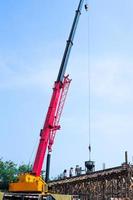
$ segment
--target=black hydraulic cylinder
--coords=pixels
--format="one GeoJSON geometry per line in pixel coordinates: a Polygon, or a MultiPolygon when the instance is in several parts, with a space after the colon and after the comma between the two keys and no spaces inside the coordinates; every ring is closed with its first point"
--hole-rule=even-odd
{"type": "Polygon", "coordinates": [[[59,73],[57,78],[57,82],[62,82],[63,80],[63,79],[66,69],[69,57],[73,43],[74,38],[78,23],[82,8],[84,1],[85,0],[80,0],[78,7],[78,9],[76,11],[75,17],[73,22],[69,37],[67,41],[66,47],[64,53],[60,68],[59,73]]]}
{"type": "Polygon", "coordinates": [[[49,181],[50,167],[51,154],[48,152],[47,156],[46,167],[46,173],[45,182],[47,183],[49,181]]]}

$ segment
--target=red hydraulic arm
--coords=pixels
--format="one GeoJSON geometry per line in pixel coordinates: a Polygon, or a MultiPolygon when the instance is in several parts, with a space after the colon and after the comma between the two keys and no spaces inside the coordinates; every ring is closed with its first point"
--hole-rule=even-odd
{"type": "Polygon", "coordinates": [[[66,98],[68,91],[71,80],[68,76],[65,76],[63,80],[63,82],[61,88],[59,100],[59,103],[57,105],[56,114],[54,120],[54,127],[51,131],[49,139],[48,151],[51,152],[52,150],[52,146],[54,142],[55,135],[57,130],[60,129],[60,124],[59,126],[60,119],[63,109],[66,98]]]}
{"type": "Polygon", "coordinates": [[[69,86],[71,81],[68,76],[65,76],[65,73],[69,57],[73,43],[73,41],[75,34],[80,15],[84,0],[80,0],[79,3],[78,8],[76,11],[75,17],[72,26],[69,37],[67,41],[66,47],[64,53],[59,72],[57,79],[54,85],[53,92],[48,110],[43,128],[40,133],[40,140],[38,148],[33,167],[32,172],[35,176],[40,176],[41,171],[47,148],[48,148],[47,166],[46,173],[46,182],[48,181],[49,177],[50,156],[50,154],[51,150],[52,152],[52,146],[54,142],[56,131],[60,129],[60,127],[59,123],[61,115],[65,101],[69,86]]]}
{"type": "Polygon", "coordinates": [[[54,140],[55,135],[57,130],[61,129],[60,128],[59,122],[60,118],[63,108],[66,97],[71,80],[67,76],[63,78],[63,82],[55,82],[54,89],[53,87],[53,92],[49,108],[48,109],[44,126],[40,133],[40,141],[37,152],[32,172],[37,176],[41,176],[40,175],[42,168],[44,157],[48,146],[49,151],[52,151],[52,147],[54,140]],[[49,142],[49,147],[48,145],[49,142]]]}

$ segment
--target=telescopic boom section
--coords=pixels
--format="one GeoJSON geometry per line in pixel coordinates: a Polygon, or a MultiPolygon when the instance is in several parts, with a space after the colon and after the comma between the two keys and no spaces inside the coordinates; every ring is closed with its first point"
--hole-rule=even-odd
{"type": "Polygon", "coordinates": [[[32,172],[35,176],[40,176],[41,171],[47,148],[48,147],[49,152],[52,151],[52,147],[54,140],[56,132],[60,127],[59,122],[64,105],[64,104],[68,90],[71,80],[67,77],[69,76],[64,77],[69,57],[75,34],[77,26],[81,12],[84,0],[80,0],[75,16],[72,26],[68,41],[67,42],[62,61],[57,79],[54,85],[53,92],[48,110],[45,121],[44,126],[40,133],[40,140],[38,148],[33,167],[32,172]]]}
{"type": "Polygon", "coordinates": [[[84,1],[85,0],[80,0],[78,8],[76,11],[75,17],[73,22],[69,37],[67,41],[66,47],[64,53],[60,68],[59,73],[57,78],[57,82],[62,81],[65,73],[69,57],[73,43],[74,38],[78,23],[82,8],[84,1]]]}

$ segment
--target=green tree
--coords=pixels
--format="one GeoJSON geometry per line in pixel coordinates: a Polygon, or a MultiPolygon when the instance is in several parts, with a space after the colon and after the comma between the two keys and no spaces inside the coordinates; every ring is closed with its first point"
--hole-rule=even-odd
{"type": "Polygon", "coordinates": [[[2,157],[0,160],[0,189],[8,189],[9,182],[10,183],[16,181],[19,175],[23,173],[30,172],[32,168],[31,164],[30,166],[25,164],[23,164],[19,166],[13,162],[11,161],[3,161],[2,157]]]}
{"type": "Polygon", "coordinates": [[[32,165],[29,165],[23,164],[19,166],[18,169],[18,175],[23,173],[30,172],[32,169],[32,165]]]}
{"type": "Polygon", "coordinates": [[[3,189],[7,189],[8,187],[9,182],[15,181],[17,176],[17,165],[11,161],[6,161],[4,162],[1,158],[0,161],[0,187],[3,189]]]}

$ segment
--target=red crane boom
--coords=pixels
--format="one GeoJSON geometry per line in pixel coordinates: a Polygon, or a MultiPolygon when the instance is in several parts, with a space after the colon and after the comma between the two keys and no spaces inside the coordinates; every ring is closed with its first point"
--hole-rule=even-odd
{"type": "Polygon", "coordinates": [[[41,130],[40,137],[40,141],[35,159],[32,171],[33,175],[40,176],[45,155],[48,145],[48,152],[46,170],[46,182],[48,181],[49,177],[50,157],[50,152],[52,151],[52,147],[54,140],[56,132],[60,127],[59,122],[60,118],[63,108],[66,97],[71,80],[67,77],[69,76],[64,77],[69,57],[73,43],[74,38],[82,8],[84,0],[80,0],[75,16],[66,46],[61,64],[58,76],[54,86],[53,91],[52,97],[50,103],[46,117],[43,129],[41,130]]]}
{"type": "Polygon", "coordinates": [[[48,149],[50,153],[52,151],[52,147],[54,140],[56,132],[56,131],[60,129],[60,127],[59,123],[61,115],[65,101],[68,90],[71,80],[70,80],[67,75],[66,78],[65,76],[62,83],[60,82],[55,82],[54,89],[53,87],[53,92],[49,108],[48,109],[44,126],[40,133],[40,141],[37,152],[32,172],[37,176],[41,176],[40,175],[42,168],[43,162],[47,148],[48,145],[48,149]],[[49,146],[48,144],[49,142],[49,146]]]}

